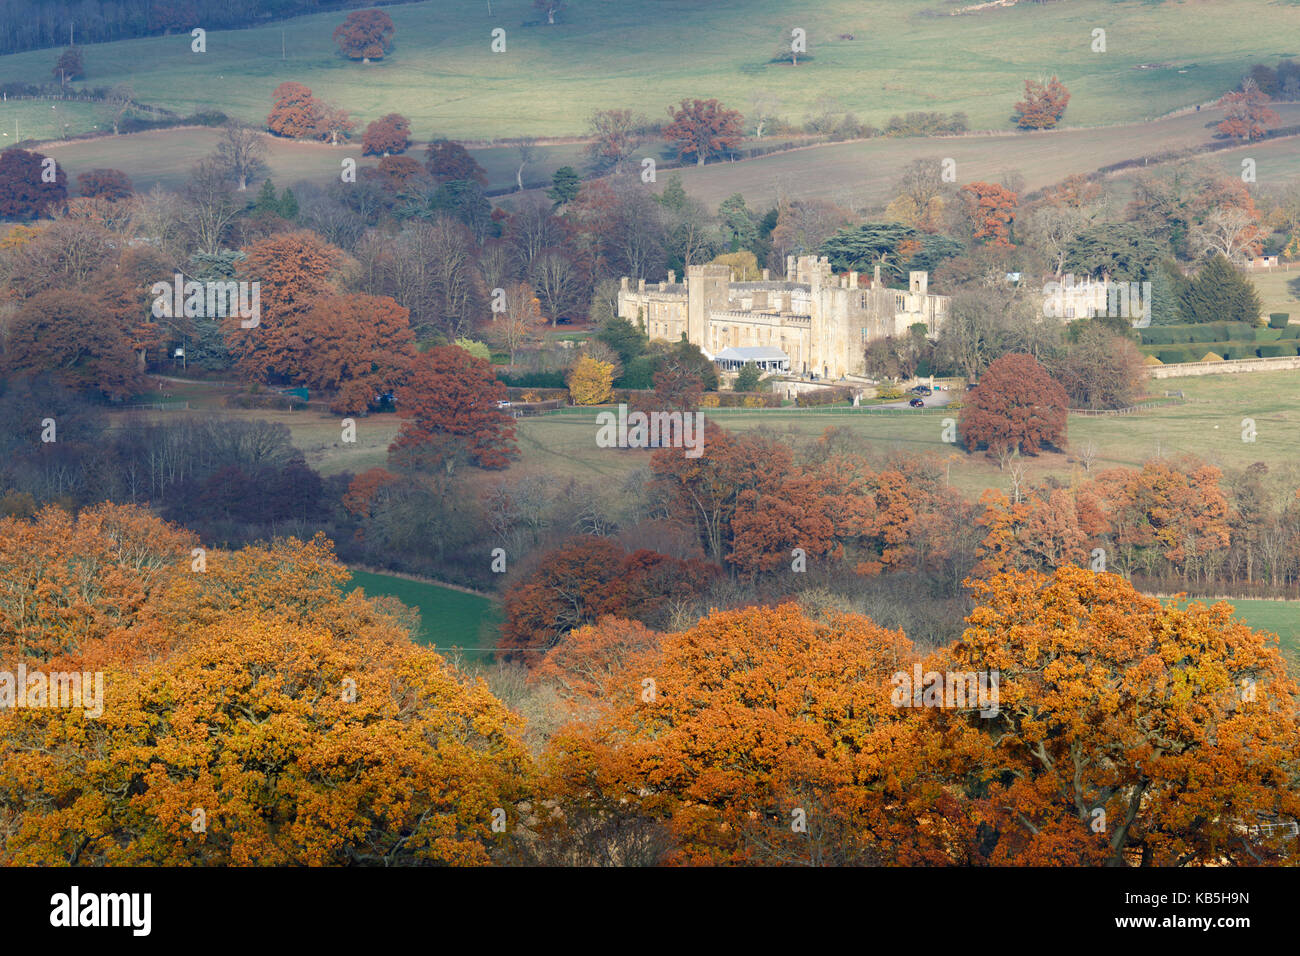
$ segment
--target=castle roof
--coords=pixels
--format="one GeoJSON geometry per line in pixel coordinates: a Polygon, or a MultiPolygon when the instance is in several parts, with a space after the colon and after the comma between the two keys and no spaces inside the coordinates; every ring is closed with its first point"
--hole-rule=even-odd
{"type": "Polygon", "coordinates": [[[724,349],[715,356],[715,360],[744,362],[753,361],[771,361],[788,360],[789,356],[779,348],[767,346],[751,346],[737,347],[732,346],[724,349]]]}

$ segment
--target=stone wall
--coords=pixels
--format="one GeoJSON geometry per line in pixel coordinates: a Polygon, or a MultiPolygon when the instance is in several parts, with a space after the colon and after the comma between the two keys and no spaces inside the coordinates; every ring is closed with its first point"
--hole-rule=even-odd
{"type": "Polygon", "coordinates": [[[1235,359],[1216,362],[1181,363],[1148,367],[1153,379],[1164,379],[1180,377],[1253,372],[1270,372],[1300,369],[1300,356],[1284,356],[1280,357],[1235,359]]]}

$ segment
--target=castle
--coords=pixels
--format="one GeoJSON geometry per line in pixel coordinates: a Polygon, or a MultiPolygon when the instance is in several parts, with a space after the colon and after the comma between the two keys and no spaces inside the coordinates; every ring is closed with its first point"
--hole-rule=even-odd
{"type": "Polygon", "coordinates": [[[938,333],[948,314],[949,298],[927,292],[928,272],[910,272],[908,291],[886,288],[877,265],[873,279],[860,281],[857,271],[835,275],[826,257],[788,256],[785,280],[773,280],[765,268],[761,281],[733,282],[731,268],[724,265],[690,265],[681,284],[670,271],[666,282],[647,284],[643,278],[633,290],[630,279],[623,276],[618,299],[618,315],[640,326],[651,338],[678,341],[683,333],[711,359],[752,354],[769,358],[782,352],[789,362],[772,364],[799,376],[833,380],[863,374],[865,344],[881,337],[906,335],[911,324],[924,323],[929,337],[938,333]]]}

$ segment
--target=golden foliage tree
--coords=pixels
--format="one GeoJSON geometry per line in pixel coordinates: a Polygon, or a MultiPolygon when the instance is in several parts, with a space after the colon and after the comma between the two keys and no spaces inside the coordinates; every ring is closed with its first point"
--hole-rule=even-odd
{"type": "Polygon", "coordinates": [[[607,402],[611,394],[614,368],[611,363],[600,361],[589,356],[582,356],[570,368],[566,381],[574,403],[580,405],[594,405],[607,402]]]}

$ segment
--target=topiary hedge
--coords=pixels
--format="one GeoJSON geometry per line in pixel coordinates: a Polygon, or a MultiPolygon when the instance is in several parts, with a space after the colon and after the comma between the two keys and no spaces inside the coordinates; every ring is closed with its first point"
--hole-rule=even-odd
{"type": "Polygon", "coordinates": [[[1287,327],[1289,323],[1289,313],[1269,313],[1268,327],[1274,329],[1283,329],[1287,327]]]}
{"type": "Polygon", "coordinates": [[[1143,344],[1152,345],[1171,345],[1187,343],[1230,341],[1250,342],[1255,340],[1256,328],[1248,323],[1236,322],[1212,322],[1214,323],[1186,324],[1148,327],[1140,330],[1143,344]]]}

